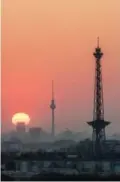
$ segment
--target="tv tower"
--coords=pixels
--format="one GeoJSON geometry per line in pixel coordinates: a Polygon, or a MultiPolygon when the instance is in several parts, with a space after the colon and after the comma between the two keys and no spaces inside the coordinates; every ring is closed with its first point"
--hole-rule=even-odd
{"type": "Polygon", "coordinates": [[[55,133],[55,111],[54,111],[56,107],[54,97],[54,83],[52,80],[52,98],[50,107],[52,111],[52,125],[51,134],[54,139],[55,133]]]}
{"type": "Polygon", "coordinates": [[[105,127],[111,123],[109,122],[104,120],[104,110],[103,93],[102,76],[101,63],[101,59],[103,55],[103,54],[100,47],[99,46],[99,37],[97,40],[97,48],[96,48],[94,53],[93,54],[95,58],[96,62],[95,75],[95,80],[94,97],[94,108],[93,117],[93,121],[89,122],[87,122],[93,129],[92,139],[93,143],[93,153],[96,158],[100,158],[102,154],[102,145],[104,140],[105,142],[105,127]]]}

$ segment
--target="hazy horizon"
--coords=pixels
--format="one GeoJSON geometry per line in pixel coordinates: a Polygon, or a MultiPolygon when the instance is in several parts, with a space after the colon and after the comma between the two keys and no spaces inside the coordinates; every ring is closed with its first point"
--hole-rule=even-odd
{"type": "Polygon", "coordinates": [[[120,0],[102,0],[100,1],[92,0],[24,0],[2,0],[2,84],[1,88],[2,90],[2,129],[4,132],[12,130],[14,127],[11,120],[14,113],[19,112],[25,112],[31,117],[30,127],[35,126],[39,126],[46,130],[51,130],[51,111],[49,107],[51,100],[51,83],[54,79],[55,89],[55,99],[56,103],[55,122],[57,133],[66,128],[75,131],[84,131],[84,130],[92,132],[92,128],[89,127],[86,122],[92,120],[93,116],[94,75],[95,69],[95,60],[93,56],[93,52],[97,43],[97,37],[100,36],[100,46],[104,54],[102,62],[105,114],[105,119],[112,122],[108,127],[107,131],[111,133],[119,132],[120,112],[120,87],[119,83],[120,73],[120,20],[119,22],[120,13],[119,9],[120,5],[120,0]]]}

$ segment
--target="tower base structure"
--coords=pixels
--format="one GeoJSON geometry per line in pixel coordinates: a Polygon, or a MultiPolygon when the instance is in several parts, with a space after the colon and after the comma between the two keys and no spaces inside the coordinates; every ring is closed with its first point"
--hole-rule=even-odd
{"type": "Polygon", "coordinates": [[[92,135],[93,147],[92,145],[93,156],[97,159],[98,159],[102,158],[104,150],[104,144],[106,139],[105,132],[105,127],[109,125],[111,123],[108,121],[100,120],[97,120],[93,121],[87,122],[89,126],[90,125],[93,129],[93,133],[92,135]]]}

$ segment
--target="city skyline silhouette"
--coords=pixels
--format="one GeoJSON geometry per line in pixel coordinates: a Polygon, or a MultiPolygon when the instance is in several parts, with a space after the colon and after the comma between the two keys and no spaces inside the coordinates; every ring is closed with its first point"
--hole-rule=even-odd
{"type": "Polygon", "coordinates": [[[12,117],[16,112],[25,112],[31,117],[30,127],[34,126],[39,126],[49,131],[51,127],[51,112],[49,106],[51,98],[51,80],[54,79],[55,85],[55,99],[57,103],[56,116],[56,129],[58,133],[68,127],[70,130],[77,131],[89,130],[86,122],[92,119],[93,109],[94,72],[94,67],[95,61],[92,54],[96,45],[96,38],[99,34],[100,40],[100,44],[104,53],[102,60],[103,71],[103,75],[105,114],[105,118],[113,123],[107,129],[109,133],[116,132],[120,132],[118,127],[120,118],[119,111],[120,106],[119,99],[120,88],[118,82],[119,84],[120,71],[119,73],[120,63],[119,59],[120,35],[119,37],[120,24],[118,20],[119,14],[119,1],[111,1],[111,3],[102,1],[97,3],[93,0],[89,3],[88,1],[80,1],[76,0],[75,2],[66,0],[65,2],[52,0],[51,3],[37,0],[36,2],[25,0],[27,1],[20,1],[16,4],[14,0],[10,0],[12,2],[4,1],[3,5],[2,24],[2,108],[2,129],[4,132],[13,130],[12,117]]]}

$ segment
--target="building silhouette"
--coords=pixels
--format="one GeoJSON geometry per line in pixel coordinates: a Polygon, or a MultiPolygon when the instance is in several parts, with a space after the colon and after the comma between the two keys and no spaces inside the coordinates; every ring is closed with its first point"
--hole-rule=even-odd
{"type": "Polygon", "coordinates": [[[26,126],[24,122],[18,122],[16,125],[16,130],[17,134],[21,135],[25,133],[26,131],[26,126]]]}

